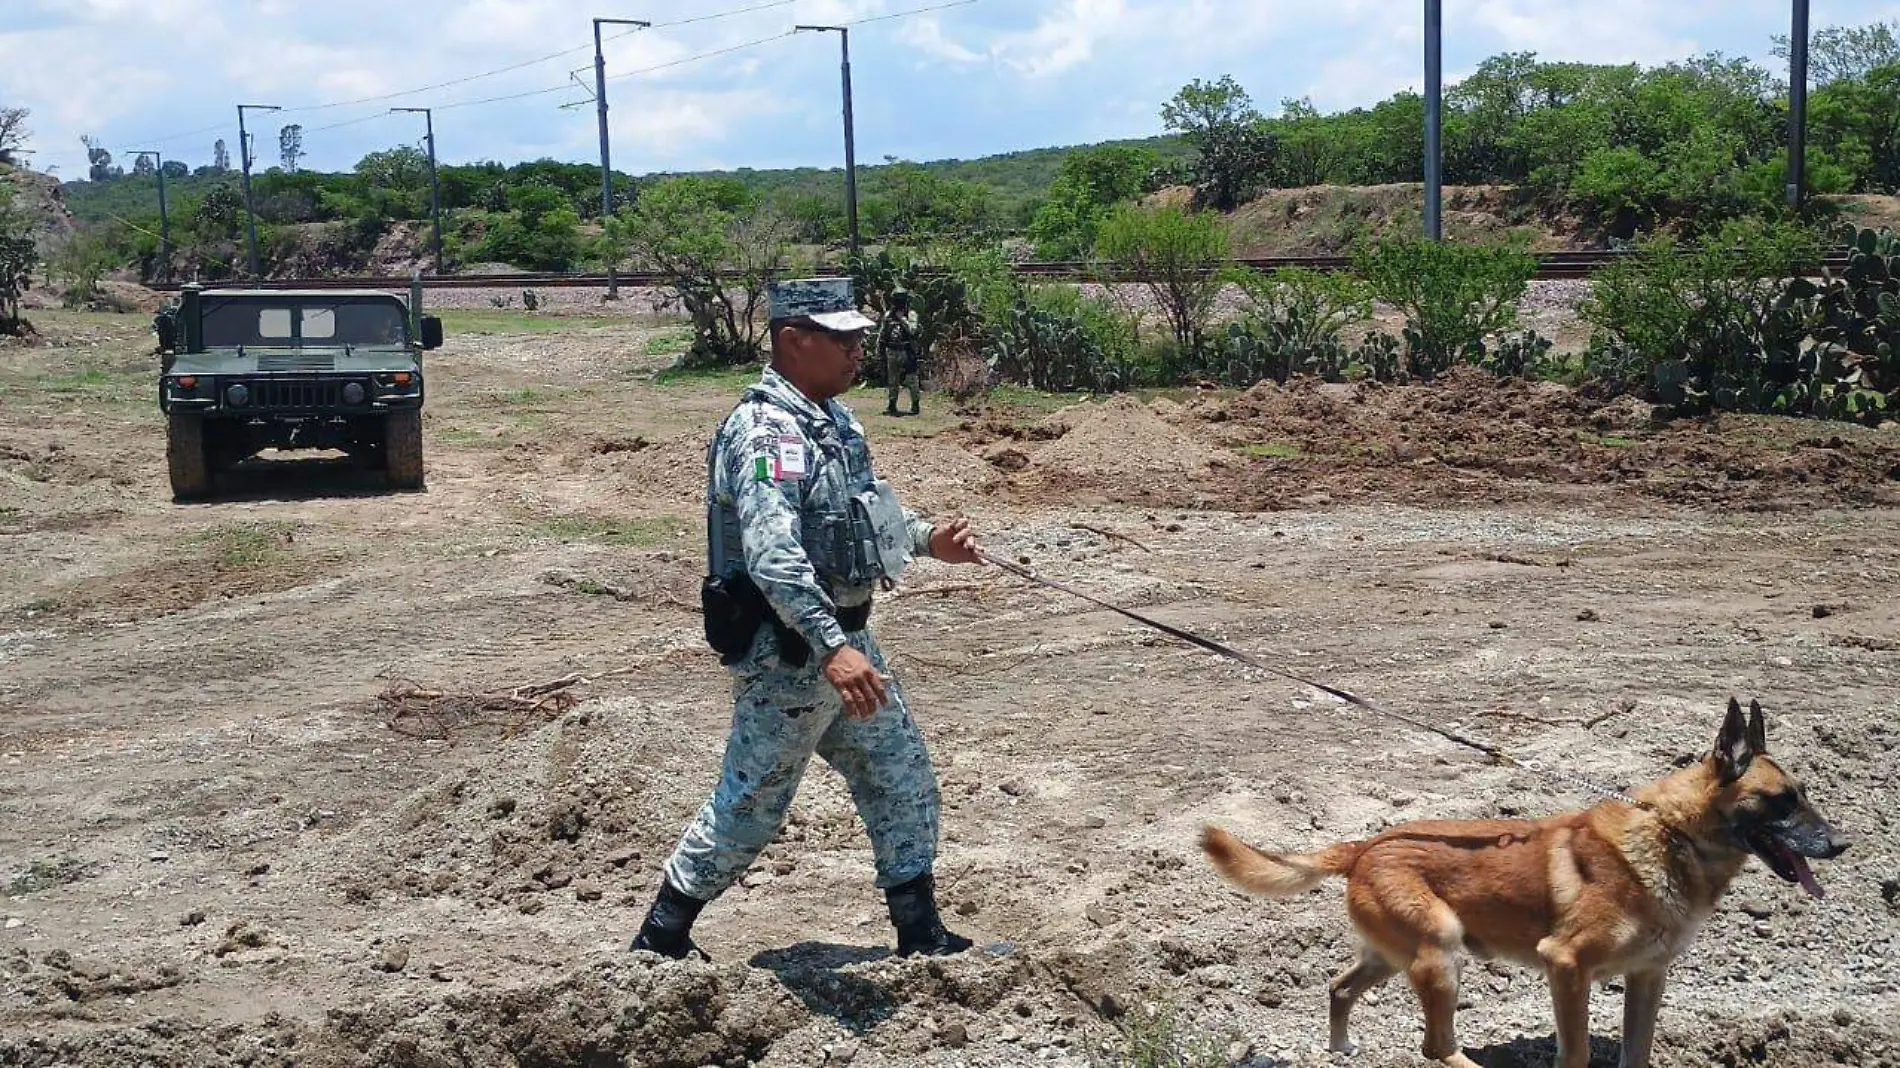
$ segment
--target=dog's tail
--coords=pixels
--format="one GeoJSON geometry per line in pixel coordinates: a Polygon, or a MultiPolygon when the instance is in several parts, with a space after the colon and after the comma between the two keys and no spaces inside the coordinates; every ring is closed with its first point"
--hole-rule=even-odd
{"type": "Polygon", "coordinates": [[[1248,892],[1262,896],[1285,897],[1308,891],[1330,876],[1347,874],[1366,847],[1359,842],[1336,845],[1316,853],[1300,855],[1278,855],[1256,849],[1220,828],[1209,825],[1202,830],[1201,845],[1215,867],[1227,881],[1248,892]]]}

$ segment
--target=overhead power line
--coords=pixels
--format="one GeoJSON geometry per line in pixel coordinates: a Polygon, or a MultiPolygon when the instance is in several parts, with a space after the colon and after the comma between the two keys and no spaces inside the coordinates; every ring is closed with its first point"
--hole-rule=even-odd
{"type": "MultiPolygon", "coordinates": [[[[298,114],[390,100],[471,82],[520,69],[593,48],[591,43],[498,68],[414,89],[366,97],[282,109],[284,114],[298,114]]],[[[607,81],[621,81],[755,48],[794,35],[788,31],[613,75],[607,81]]],[[[572,81],[530,90],[434,105],[434,110],[450,110],[527,99],[570,90],[572,81]]],[[[762,3],[652,25],[654,29],[708,22],[791,5],[798,0],[772,0],[762,3]]],[[[980,0],[956,0],[952,2],[869,17],[842,24],[853,27],[967,6],[980,0]]],[[[386,116],[386,109],[305,131],[314,134],[360,124],[386,116]]],[[[225,129],[222,124],[143,140],[156,144],[225,129]]],[[[631,30],[603,39],[613,40],[643,31],[631,30]]]]}
{"type": "MultiPolygon", "coordinates": [[[[391,100],[464,84],[523,69],[570,55],[591,50],[592,42],[489,70],[419,87],[345,100],[332,101],[286,108],[285,113],[306,113],[391,100]]],[[[653,28],[675,27],[714,21],[776,8],[789,6],[798,0],[770,0],[766,2],[654,24],[653,28]]],[[[225,129],[222,123],[141,140],[155,145],[225,129]]],[[[616,40],[640,31],[631,30],[616,34],[604,40],[616,40]]],[[[332,129],[359,121],[368,121],[364,118],[321,128],[332,129]]]]}

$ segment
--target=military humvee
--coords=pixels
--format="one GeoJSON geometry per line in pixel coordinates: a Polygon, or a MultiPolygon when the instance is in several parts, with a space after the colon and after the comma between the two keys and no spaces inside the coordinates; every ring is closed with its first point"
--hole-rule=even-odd
{"type": "Polygon", "coordinates": [[[412,286],[408,303],[394,293],[360,290],[286,291],[206,288],[196,283],[183,286],[179,298],[162,309],[155,322],[162,362],[158,401],[167,418],[169,474],[174,496],[182,500],[209,496],[214,475],[266,449],[341,449],[363,466],[383,470],[392,489],[421,489],[424,484],[421,420],[424,391],[422,352],[442,344],[441,320],[420,314],[420,285],[412,286]]]}

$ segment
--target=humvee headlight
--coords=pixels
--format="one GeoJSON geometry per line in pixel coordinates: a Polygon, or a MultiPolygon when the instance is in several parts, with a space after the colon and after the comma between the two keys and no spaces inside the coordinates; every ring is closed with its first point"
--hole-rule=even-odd
{"type": "Polygon", "coordinates": [[[392,380],[395,385],[402,386],[406,386],[410,384],[412,380],[412,375],[408,372],[397,372],[392,376],[392,380]]]}
{"type": "Polygon", "coordinates": [[[343,387],[342,398],[345,403],[351,405],[361,404],[365,399],[366,394],[363,385],[357,382],[349,382],[343,387]]]}
{"type": "Polygon", "coordinates": [[[249,390],[243,383],[230,385],[226,393],[226,400],[232,407],[243,407],[249,403],[249,390]]]}
{"type": "Polygon", "coordinates": [[[183,392],[190,392],[195,391],[197,384],[197,379],[193,376],[182,376],[174,380],[176,387],[183,392]]]}

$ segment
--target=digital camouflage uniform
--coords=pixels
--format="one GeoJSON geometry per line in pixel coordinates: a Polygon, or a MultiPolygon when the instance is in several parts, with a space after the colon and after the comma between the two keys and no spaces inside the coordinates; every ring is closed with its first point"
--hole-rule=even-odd
{"type": "Polygon", "coordinates": [[[900,388],[908,386],[911,415],[920,412],[920,367],[923,343],[920,323],[917,314],[905,306],[895,306],[885,316],[878,334],[878,347],[885,364],[888,397],[886,414],[897,414],[900,388]]]}
{"type": "MultiPolygon", "coordinates": [[[[869,629],[846,634],[835,616],[839,609],[869,604],[874,584],[845,584],[815,565],[835,556],[825,534],[849,515],[849,500],[873,478],[864,430],[848,408],[834,401],[817,405],[769,368],[723,424],[713,446],[708,501],[714,540],[729,532],[716,551],[734,570],[741,562],[778,618],[813,649],[803,667],[784,664],[774,627],[761,626],[747,657],[731,667],[735,711],[720,782],[664,867],[679,889],[700,900],[712,901],[737,881],[779,832],[808,761],[815,752],[845,777],[872,843],[880,887],[896,886],[931,870],[938,838],[939,796],[933,767],[898,682],[888,682],[889,702],[867,722],[846,718],[840,696],[821,672],[822,658],[848,641],[888,677],[891,671],[869,629]]],[[[933,525],[905,511],[911,554],[927,556],[933,525]]]]}

